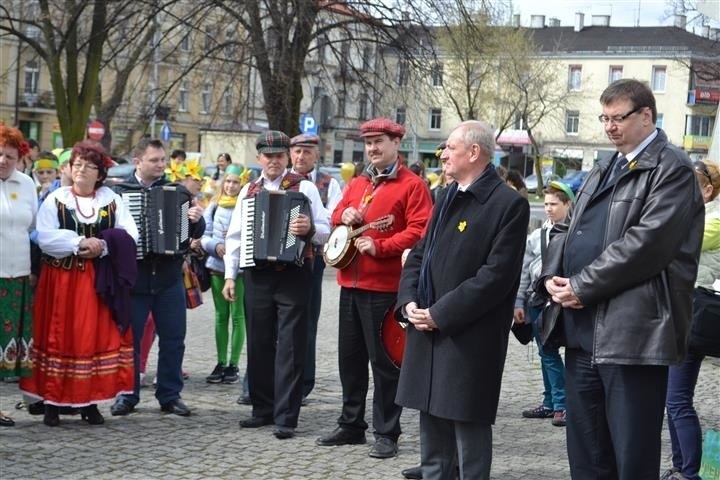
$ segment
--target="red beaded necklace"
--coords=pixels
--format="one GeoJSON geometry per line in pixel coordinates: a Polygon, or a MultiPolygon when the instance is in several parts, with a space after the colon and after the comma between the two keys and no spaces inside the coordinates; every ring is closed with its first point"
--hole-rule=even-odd
{"type": "Polygon", "coordinates": [[[92,211],[89,215],[85,215],[85,214],[81,209],[78,200],[78,196],[86,198],[90,198],[94,199],[96,191],[93,191],[91,195],[83,195],[76,192],[74,186],[70,189],[75,200],[76,207],[76,211],[85,219],[89,219],[94,217],[96,213],[95,207],[92,207],[92,211]]]}

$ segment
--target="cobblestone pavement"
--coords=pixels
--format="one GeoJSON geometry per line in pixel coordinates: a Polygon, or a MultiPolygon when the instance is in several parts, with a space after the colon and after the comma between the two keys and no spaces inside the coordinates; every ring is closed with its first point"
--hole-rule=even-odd
{"type": "MultiPolygon", "coordinates": [[[[405,411],[402,418],[403,432],[398,458],[378,461],[367,456],[368,446],[317,447],[314,442],[317,437],[333,429],[341,406],[341,394],[337,369],[337,308],[339,292],[332,271],[326,271],[318,343],[317,385],[307,406],[302,409],[296,437],[288,440],[275,440],[270,426],[252,430],[239,428],[237,421],[250,415],[250,407],[236,405],[240,385],[208,385],[205,379],[215,365],[212,299],[207,293],[202,307],[189,312],[186,356],[184,366],[190,375],[182,396],[194,413],[188,418],[162,414],[150,388],[144,389],[137,412],[127,417],[111,417],[108,404],[100,407],[107,420],[104,425],[91,427],[76,417],[61,417],[61,426],[53,428],[43,425],[41,416],[31,416],[12,407],[21,399],[16,384],[0,383],[0,408],[14,416],[16,427],[0,429],[0,478],[9,479],[370,479],[402,478],[399,470],[417,464],[419,457],[418,417],[415,411],[405,411]]],[[[511,338],[494,436],[493,479],[516,479],[553,480],[569,478],[563,428],[553,427],[548,420],[527,420],[520,417],[520,410],[536,405],[540,399],[542,384],[536,352],[511,338]]],[[[720,364],[705,361],[695,396],[703,426],[720,430],[720,364]]],[[[663,466],[669,463],[669,439],[665,430],[663,442],[663,466]]],[[[148,371],[154,371],[154,349],[148,371]]]]}

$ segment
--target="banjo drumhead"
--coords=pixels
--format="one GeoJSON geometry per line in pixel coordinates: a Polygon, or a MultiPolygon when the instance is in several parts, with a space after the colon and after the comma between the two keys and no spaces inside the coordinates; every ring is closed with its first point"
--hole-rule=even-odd
{"type": "Polygon", "coordinates": [[[325,256],[330,261],[334,261],[340,258],[344,253],[349,231],[347,228],[335,228],[328,239],[324,249],[325,256]]]}

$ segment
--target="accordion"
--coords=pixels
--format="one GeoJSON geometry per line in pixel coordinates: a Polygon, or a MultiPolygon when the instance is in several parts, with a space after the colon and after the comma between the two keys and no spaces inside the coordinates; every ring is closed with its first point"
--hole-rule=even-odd
{"type": "Polygon", "coordinates": [[[148,254],[164,255],[177,255],[186,253],[190,244],[188,211],[191,205],[192,198],[190,192],[183,187],[175,185],[163,185],[146,190],[141,188],[123,191],[121,195],[138,228],[139,234],[139,239],[137,243],[137,259],[144,259],[148,254]]]}
{"type": "Polygon", "coordinates": [[[243,221],[240,237],[241,244],[240,249],[239,268],[252,268],[266,262],[289,263],[302,264],[305,241],[289,232],[289,224],[301,214],[310,216],[309,201],[305,195],[299,192],[279,190],[275,191],[261,190],[256,196],[242,199],[239,206],[243,221]]]}

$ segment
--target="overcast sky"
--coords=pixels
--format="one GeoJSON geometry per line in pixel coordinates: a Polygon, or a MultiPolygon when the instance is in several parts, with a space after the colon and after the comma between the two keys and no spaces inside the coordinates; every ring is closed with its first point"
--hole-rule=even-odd
{"type": "MultiPolygon", "coordinates": [[[[610,26],[646,26],[673,25],[672,8],[667,0],[598,0],[594,1],[582,0],[559,0],[539,2],[535,0],[512,0],[514,12],[521,14],[521,25],[530,26],[530,15],[545,15],[546,20],[552,17],[559,18],[562,26],[574,26],[575,11],[585,13],[584,21],[585,25],[591,24],[591,15],[611,15],[610,26]]],[[[718,27],[718,22],[712,22],[713,26],[718,27]]],[[[692,14],[688,14],[688,21],[690,21],[692,14]]]]}

